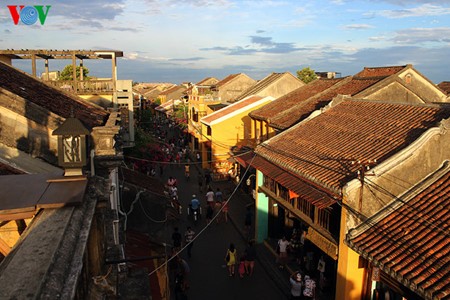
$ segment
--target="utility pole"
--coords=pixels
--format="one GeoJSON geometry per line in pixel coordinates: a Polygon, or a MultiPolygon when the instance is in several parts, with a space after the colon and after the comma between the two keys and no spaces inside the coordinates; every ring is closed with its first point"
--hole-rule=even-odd
{"type": "Polygon", "coordinates": [[[359,160],[350,162],[353,165],[357,165],[357,169],[358,179],[359,179],[361,184],[358,210],[361,214],[362,212],[362,206],[363,194],[364,188],[365,176],[373,176],[376,174],[367,174],[366,171],[370,169],[370,167],[376,165],[376,159],[372,160],[367,160],[363,161],[359,160]]]}

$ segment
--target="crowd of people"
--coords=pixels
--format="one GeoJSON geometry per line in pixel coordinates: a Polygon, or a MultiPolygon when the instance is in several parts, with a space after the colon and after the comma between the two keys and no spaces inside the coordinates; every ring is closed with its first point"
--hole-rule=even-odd
{"type": "MultiPolygon", "coordinates": [[[[217,187],[213,190],[210,172],[204,172],[198,168],[192,169],[193,165],[201,160],[200,153],[190,153],[187,140],[184,135],[179,133],[175,130],[166,130],[176,125],[169,120],[153,122],[151,131],[160,142],[141,151],[146,154],[146,159],[134,161],[133,168],[150,176],[156,176],[158,171],[162,178],[164,173],[171,174],[169,166],[184,169],[185,180],[189,180],[193,171],[197,175],[198,193],[192,195],[190,202],[190,209],[198,210],[198,217],[202,215],[200,208],[204,207],[205,221],[201,224],[212,225],[213,220],[217,224],[228,221],[228,204],[221,189],[217,187]],[[191,157],[195,162],[191,164],[191,157]]],[[[320,288],[324,287],[326,281],[325,270],[325,261],[322,256],[318,261],[314,259],[314,252],[308,251],[305,246],[305,230],[294,230],[289,240],[284,235],[277,243],[277,263],[280,269],[284,269],[291,258],[298,266],[300,271],[294,273],[289,279],[291,286],[290,292],[292,299],[314,299],[316,292],[316,285],[320,288]]],[[[186,293],[189,288],[189,278],[190,268],[188,262],[180,256],[180,250],[185,249],[187,258],[191,258],[193,254],[193,249],[196,233],[191,226],[187,227],[183,235],[176,225],[172,233],[173,257],[170,266],[174,280],[174,288],[176,299],[187,299],[186,293]]],[[[232,242],[226,251],[224,258],[227,272],[229,277],[234,277],[237,273],[240,278],[253,275],[256,256],[254,241],[250,239],[253,219],[253,214],[251,208],[247,207],[243,228],[250,241],[245,248],[238,250],[232,242]]],[[[179,202],[178,180],[170,175],[165,185],[170,199],[179,202]]]]}

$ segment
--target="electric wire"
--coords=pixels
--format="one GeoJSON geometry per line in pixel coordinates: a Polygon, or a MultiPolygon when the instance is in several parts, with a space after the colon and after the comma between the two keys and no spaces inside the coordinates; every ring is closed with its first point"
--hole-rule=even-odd
{"type": "Polygon", "coordinates": [[[251,161],[244,172],[244,174],[238,183],[235,187],[231,194],[225,202],[221,207],[219,211],[215,214],[209,223],[199,231],[199,233],[195,235],[191,242],[190,242],[185,245],[173,255],[152,271],[148,273],[148,276],[152,275],[160,269],[167,265],[170,261],[174,259],[183,251],[187,248],[187,246],[194,242],[211,224],[214,224],[214,220],[216,220],[216,219],[222,211],[224,207],[228,204],[235,194],[242,183],[245,176],[248,172],[250,168],[251,163],[256,155],[254,155],[251,161]]]}

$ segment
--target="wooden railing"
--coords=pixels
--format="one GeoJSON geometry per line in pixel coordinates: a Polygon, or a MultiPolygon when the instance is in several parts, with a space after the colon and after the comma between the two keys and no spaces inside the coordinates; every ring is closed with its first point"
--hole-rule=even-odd
{"type": "Polygon", "coordinates": [[[108,94],[113,93],[114,89],[113,82],[112,80],[93,80],[77,81],[75,89],[75,81],[65,81],[59,80],[57,81],[45,81],[46,83],[69,92],[72,92],[78,94],[104,93],[108,94]]]}

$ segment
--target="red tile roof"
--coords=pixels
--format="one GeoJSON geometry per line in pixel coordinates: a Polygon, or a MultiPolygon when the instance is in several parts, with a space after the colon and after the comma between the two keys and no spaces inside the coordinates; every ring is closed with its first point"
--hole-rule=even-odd
{"type": "Polygon", "coordinates": [[[357,166],[350,163],[351,160],[371,160],[376,159],[379,163],[410,144],[431,127],[437,126],[439,121],[450,116],[450,110],[447,106],[429,105],[410,105],[358,100],[346,100],[328,109],[318,116],[291,128],[275,136],[257,147],[255,152],[269,161],[299,177],[307,179],[315,183],[331,193],[340,195],[342,186],[357,176],[357,166]]]}
{"type": "Polygon", "coordinates": [[[447,162],[446,170],[442,176],[433,176],[425,189],[423,182],[417,187],[421,190],[413,189],[408,196],[393,202],[377,215],[365,222],[347,235],[346,242],[351,248],[403,284],[425,299],[450,299],[450,173],[447,162]]]}
{"type": "Polygon", "coordinates": [[[0,88],[25,99],[58,115],[65,118],[70,117],[73,109],[74,117],[78,118],[86,127],[90,128],[103,125],[106,121],[109,114],[106,110],[81,98],[52,87],[46,84],[42,81],[27,74],[11,66],[0,62],[0,88]]]}
{"type": "Polygon", "coordinates": [[[264,97],[256,96],[251,96],[247,98],[234,103],[227,106],[210,114],[206,116],[201,119],[201,122],[208,125],[211,125],[211,123],[218,120],[219,119],[248,106],[261,100],[264,97]]]}
{"type": "Polygon", "coordinates": [[[376,77],[380,76],[384,77],[388,76],[393,75],[403,70],[408,67],[411,67],[411,65],[406,65],[402,66],[397,66],[377,67],[366,67],[360,72],[354,75],[356,77],[376,77]]]}
{"type": "Polygon", "coordinates": [[[338,95],[350,95],[352,96],[361,92],[379,82],[387,77],[363,78],[349,77],[332,86],[323,92],[304,101],[302,101],[296,105],[276,115],[271,118],[269,126],[273,127],[277,129],[284,130],[292,126],[307,117],[313,112],[327,105],[332,99],[338,95]]]}
{"type": "Polygon", "coordinates": [[[185,91],[187,89],[183,86],[173,85],[175,86],[173,86],[166,90],[160,93],[159,95],[167,95],[171,93],[175,92],[179,90],[181,90],[185,91]]]}
{"type": "Polygon", "coordinates": [[[253,167],[257,169],[267,176],[271,178],[290,190],[294,191],[297,194],[302,196],[302,198],[308,201],[320,209],[328,207],[337,202],[338,196],[326,192],[321,189],[316,187],[314,183],[298,177],[290,172],[268,161],[260,156],[257,156],[252,159],[247,159],[246,163],[250,163],[253,167]]]}
{"type": "Polygon", "coordinates": [[[320,93],[338,83],[342,81],[345,78],[337,78],[335,79],[318,79],[295,90],[286,95],[282,96],[278,98],[272,102],[258,109],[251,112],[249,116],[255,119],[269,121],[271,117],[275,116],[289,109],[295,105],[307,99],[320,93]]]}
{"type": "Polygon", "coordinates": [[[232,74],[223,79],[215,84],[215,86],[220,87],[226,84],[231,81],[235,78],[242,74],[243,73],[238,73],[236,74],[232,74]]]}
{"type": "Polygon", "coordinates": [[[439,82],[438,87],[442,90],[448,95],[450,95],[450,81],[444,81],[440,83],[439,82]]]}

